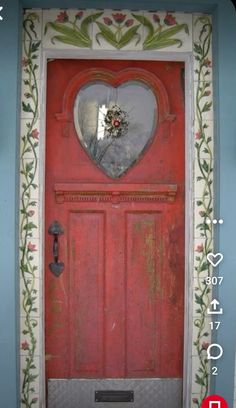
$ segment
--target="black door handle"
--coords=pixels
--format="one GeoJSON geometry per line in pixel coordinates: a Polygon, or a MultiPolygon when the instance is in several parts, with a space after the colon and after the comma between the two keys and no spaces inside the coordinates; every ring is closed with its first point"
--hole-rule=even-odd
{"type": "Polygon", "coordinates": [[[54,262],[50,263],[49,267],[51,271],[56,277],[60,276],[64,269],[64,264],[65,263],[57,261],[59,260],[59,245],[58,236],[64,233],[64,231],[62,227],[59,222],[55,220],[55,221],[49,226],[48,233],[54,237],[52,250],[53,254],[54,262]]]}

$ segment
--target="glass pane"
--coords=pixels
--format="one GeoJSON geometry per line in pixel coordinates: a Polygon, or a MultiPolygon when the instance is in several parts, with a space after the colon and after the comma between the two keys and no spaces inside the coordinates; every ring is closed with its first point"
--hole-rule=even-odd
{"type": "Polygon", "coordinates": [[[134,164],[143,152],[153,137],[157,121],[157,104],[155,96],[151,89],[145,84],[140,81],[128,81],[116,88],[108,84],[101,82],[94,82],[81,88],[76,98],[74,109],[74,117],[75,127],[79,138],[83,146],[89,155],[106,174],[113,178],[118,178],[130,167],[134,164]]]}

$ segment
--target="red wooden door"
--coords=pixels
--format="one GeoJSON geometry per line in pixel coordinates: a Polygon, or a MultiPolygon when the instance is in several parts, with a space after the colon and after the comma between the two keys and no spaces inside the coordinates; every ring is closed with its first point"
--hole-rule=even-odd
{"type": "Polygon", "coordinates": [[[183,365],[184,229],[184,102],[181,77],[184,64],[176,62],[123,61],[55,60],[48,64],[46,145],[46,177],[45,278],[46,362],[46,378],[141,378],[146,377],[181,378],[183,365]],[[80,139],[73,118],[74,105],[78,93],[86,84],[105,83],[112,89],[134,80],[139,81],[151,90],[156,99],[158,113],[152,136],[132,165],[118,177],[111,177],[93,160],[80,139]],[[52,247],[53,237],[48,234],[48,229],[53,220],[58,220],[65,232],[59,236],[59,260],[65,263],[64,272],[56,278],[49,269],[48,264],[53,261],[52,247]]]}

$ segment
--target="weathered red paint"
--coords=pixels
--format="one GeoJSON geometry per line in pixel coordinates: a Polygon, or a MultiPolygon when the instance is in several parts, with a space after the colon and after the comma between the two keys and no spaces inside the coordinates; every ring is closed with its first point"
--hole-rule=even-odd
{"type": "Polygon", "coordinates": [[[46,378],[182,377],[183,343],[184,253],[184,120],[183,93],[181,87],[181,75],[182,63],[137,61],[120,61],[56,60],[48,64],[46,147],[46,183],[45,284],[46,356],[46,378]],[[79,88],[86,82],[100,77],[116,86],[140,74],[150,84],[158,100],[159,118],[155,136],[142,158],[119,179],[113,180],[104,174],[91,160],[79,142],[72,120],[74,99],[79,88]],[[52,260],[52,237],[46,233],[50,223],[57,218],[66,232],[60,238],[60,253],[59,260],[65,262],[65,270],[59,278],[54,277],[47,266],[52,260]]]}

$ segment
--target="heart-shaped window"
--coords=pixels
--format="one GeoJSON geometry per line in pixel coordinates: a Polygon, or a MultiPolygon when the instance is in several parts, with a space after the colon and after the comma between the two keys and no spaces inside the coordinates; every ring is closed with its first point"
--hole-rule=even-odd
{"type": "Polygon", "coordinates": [[[106,174],[112,178],[118,178],[128,170],[142,155],[152,139],[154,135],[157,122],[157,103],[156,98],[151,88],[141,81],[132,81],[130,80],[115,87],[105,82],[99,81],[94,81],[82,87],[79,91],[76,97],[74,107],[74,121],[77,134],[82,145],[90,157],[106,174]]]}

